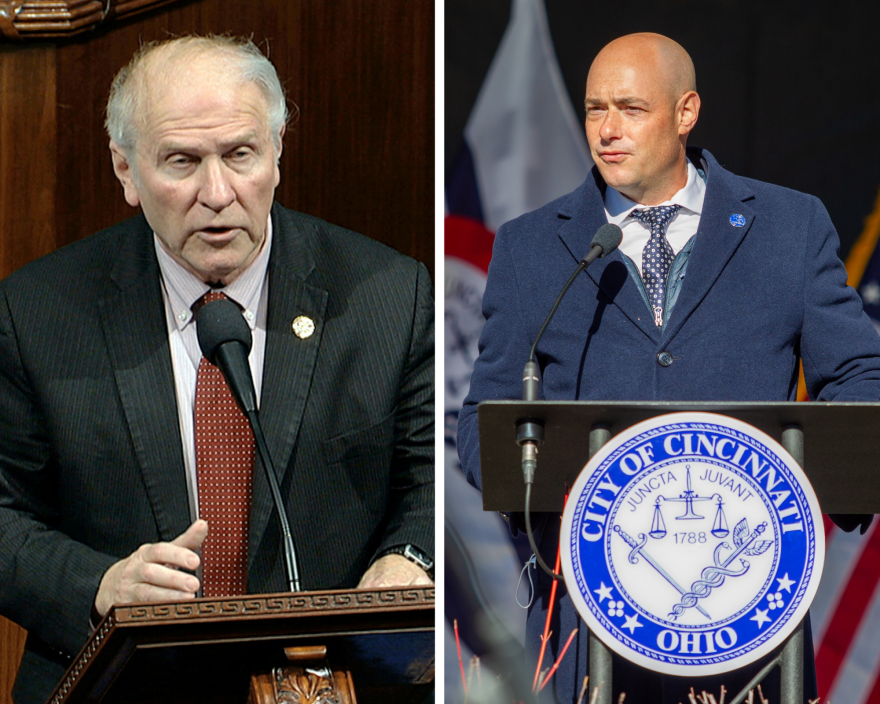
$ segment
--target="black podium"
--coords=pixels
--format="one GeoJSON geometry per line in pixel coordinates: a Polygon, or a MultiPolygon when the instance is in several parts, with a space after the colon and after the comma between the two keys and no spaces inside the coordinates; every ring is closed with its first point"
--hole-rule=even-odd
{"type": "MultiPolygon", "coordinates": [[[[780,442],[805,471],[813,487],[823,513],[880,513],[880,481],[875,476],[875,468],[880,462],[880,404],[824,403],[717,402],[558,402],[488,401],[478,405],[483,505],[484,511],[519,512],[524,511],[524,486],[522,480],[520,447],[516,443],[516,423],[526,419],[542,423],[545,433],[531,500],[531,511],[562,513],[566,485],[571,487],[586,463],[612,436],[637,423],[659,415],[678,412],[710,412],[745,421],[780,442]]],[[[737,704],[778,664],[781,668],[781,704],[803,704],[803,627],[799,625],[769,664],[728,704],[737,704]]],[[[597,700],[599,704],[611,704],[611,653],[592,633],[589,642],[589,669],[591,682],[605,682],[597,700]]]]}

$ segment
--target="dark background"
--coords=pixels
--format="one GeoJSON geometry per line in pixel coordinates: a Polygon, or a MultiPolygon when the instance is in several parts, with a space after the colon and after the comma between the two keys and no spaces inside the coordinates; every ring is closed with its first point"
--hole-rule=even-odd
{"type": "Polygon", "coordinates": [[[275,197],[282,204],[366,234],[426,263],[433,273],[434,239],[434,1],[428,0],[186,0],[122,21],[111,21],[67,39],[16,41],[0,39],[0,278],[37,257],[137,213],[127,205],[113,172],[103,124],[105,104],[112,78],[142,43],[185,33],[229,33],[249,36],[268,53],[300,116],[288,126],[281,161],[281,181],[275,197]]]}
{"type": "MultiPolygon", "coordinates": [[[[656,31],[678,41],[693,57],[703,109],[688,144],[708,148],[721,164],[735,173],[816,195],[824,202],[839,233],[844,257],[862,230],[864,218],[871,212],[880,186],[880,48],[878,3],[852,0],[759,2],[752,0],[632,0],[613,3],[576,0],[545,0],[549,25],[560,67],[579,122],[583,121],[584,86],[591,61],[607,41],[637,31],[656,31]]],[[[511,0],[445,0],[445,172],[460,147],[463,128],[509,18],[511,0]]]]}

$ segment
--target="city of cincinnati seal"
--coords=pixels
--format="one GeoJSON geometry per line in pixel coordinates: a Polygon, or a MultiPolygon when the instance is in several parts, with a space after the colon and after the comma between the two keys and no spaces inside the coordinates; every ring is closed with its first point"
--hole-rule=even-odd
{"type": "Polygon", "coordinates": [[[642,422],[613,438],[591,459],[574,484],[563,517],[560,544],[566,587],[586,625],[613,651],[648,669],[675,675],[701,676],[731,671],[754,661],[776,648],[801,622],[817,590],[824,561],[824,531],[818,503],[805,474],[788,452],[769,436],[744,422],[711,413],[674,413],[642,422]]]}

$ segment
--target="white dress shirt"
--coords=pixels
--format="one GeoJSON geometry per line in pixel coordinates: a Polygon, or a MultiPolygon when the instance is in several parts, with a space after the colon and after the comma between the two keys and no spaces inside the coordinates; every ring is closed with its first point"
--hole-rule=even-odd
{"type": "MultiPolygon", "coordinates": [[[[668,224],[666,234],[673,251],[677,255],[698,229],[706,189],[706,185],[689,159],[687,159],[687,181],[684,187],[666,201],[658,205],[679,205],[680,209],[668,224]]],[[[653,206],[643,206],[630,199],[615,189],[609,186],[606,191],[604,200],[607,222],[620,226],[623,233],[623,238],[619,249],[634,262],[642,274],[642,254],[645,246],[650,238],[650,227],[630,215],[634,210],[653,206]]]]}
{"type": "MultiPolygon", "coordinates": [[[[169,256],[154,233],[154,244],[160,271],[177,401],[180,435],[182,439],[190,509],[192,521],[198,519],[198,498],[194,428],[194,408],[198,366],[202,356],[198,341],[192,306],[211,288],[169,256]]],[[[268,280],[266,274],[272,238],[272,226],[270,217],[263,247],[255,260],[229,285],[222,289],[226,296],[242,307],[243,315],[253,334],[253,343],[249,358],[258,404],[260,398],[265,346],[268,292],[268,280]]]]}

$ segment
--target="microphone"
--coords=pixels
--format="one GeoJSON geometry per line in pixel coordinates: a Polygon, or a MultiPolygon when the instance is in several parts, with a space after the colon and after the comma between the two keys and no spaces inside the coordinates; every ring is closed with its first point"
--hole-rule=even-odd
{"type": "MultiPolygon", "coordinates": [[[[583,271],[597,258],[607,256],[619,246],[622,240],[622,229],[617,225],[606,223],[599,228],[592,239],[589,251],[580,261],[576,269],[560,292],[536,337],[530,349],[529,357],[523,371],[523,401],[537,401],[539,396],[540,369],[535,359],[536,348],[564,296],[578,275],[583,271]]],[[[556,579],[561,580],[561,575],[556,574],[546,563],[541,556],[535,542],[531,528],[530,509],[531,491],[536,470],[538,449],[544,438],[543,421],[536,419],[520,419],[517,423],[517,443],[522,447],[522,471],[526,487],[525,504],[525,517],[526,531],[532,551],[541,567],[550,575],[556,579]]]]}
{"type": "Polygon", "coordinates": [[[264,468],[281,530],[287,578],[290,591],[301,591],[299,572],[295,549],[275,470],[268,449],[259,418],[255,390],[248,360],[248,355],[252,346],[251,332],[237,305],[228,299],[219,299],[203,305],[196,313],[197,336],[202,353],[209,361],[220,369],[236,401],[246,417],[252,430],[261,462],[264,468]]]}
{"type": "Polygon", "coordinates": [[[561,291],[538,333],[531,347],[528,360],[523,373],[523,401],[538,401],[540,371],[535,359],[536,347],[553,317],[562,299],[577,276],[597,258],[606,256],[615,250],[620,244],[622,240],[622,231],[620,227],[614,224],[606,223],[599,228],[592,239],[589,252],[581,260],[577,268],[561,291]]]}
{"type": "Polygon", "coordinates": [[[606,223],[599,228],[591,241],[590,250],[586,256],[581,260],[585,268],[597,258],[606,256],[615,250],[620,244],[622,240],[622,231],[620,227],[614,224],[606,223]]]}
{"type": "Polygon", "coordinates": [[[211,363],[220,368],[238,404],[246,416],[250,413],[257,411],[255,390],[248,361],[248,356],[252,346],[252,337],[250,329],[236,304],[227,299],[220,299],[206,304],[199,309],[196,315],[197,333],[199,343],[202,353],[211,363]]]}

